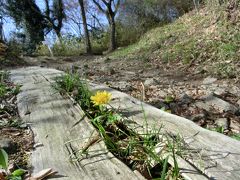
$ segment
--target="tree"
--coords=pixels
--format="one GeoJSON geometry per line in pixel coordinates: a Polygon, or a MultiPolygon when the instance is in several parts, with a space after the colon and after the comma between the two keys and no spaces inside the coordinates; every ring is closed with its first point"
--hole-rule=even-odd
{"type": "Polygon", "coordinates": [[[37,44],[44,40],[44,30],[47,26],[47,24],[45,20],[41,14],[41,12],[39,8],[36,4],[34,0],[6,0],[6,9],[9,15],[9,16],[13,18],[17,26],[22,27],[24,30],[26,35],[27,45],[29,50],[31,51],[35,49],[37,44]]]}
{"type": "Polygon", "coordinates": [[[44,36],[53,29],[55,33],[56,33],[59,38],[61,38],[61,31],[63,24],[63,19],[65,18],[64,9],[63,3],[62,0],[45,0],[45,10],[43,13],[37,5],[35,1],[36,0],[6,0],[6,9],[9,15],[9,16],[13,18],[17,26],[23,28],[25,32],[26,37],[26,41],[29,49],[34,50],[37,44],[44,40],[44,36]],[[50,10],[50,6],[52,7],[50,10]]]}
{"type": "Polygon", "coordinates": [[[109,51],[111,51],[115,50],[117,46],[116,43],[116,27],[115,18],[119,8],[120,4],[120,0],[92,0],[93,2],[102,13],[104,13],[107,19],[110,26],[110,42],[109,51]]]}
{"type": "Polygon", "coordinates": [[[83,24],[84,31],[85,41],[86,52],[89,54],[93,53],[92,52],[91,44],[89,34],[88,27],[87,23],[86,16],[85,8],[83,0],[79,0],[79,2],[81,9],[81,13],[83,24]]]}
{"type": "Polygon", "coordinates": [[[45,13],[43,14],[41,14],[49,23],[51,27],[50,29],[53,29],[57,35],[60,40],[61,38],[61,31],[63,24],[63,20],[65,17],[63,2],[62,0],[53,0],[52,10],[51,8],[50,10],[50,2],[49,0],[45,0],[45,13]]]}

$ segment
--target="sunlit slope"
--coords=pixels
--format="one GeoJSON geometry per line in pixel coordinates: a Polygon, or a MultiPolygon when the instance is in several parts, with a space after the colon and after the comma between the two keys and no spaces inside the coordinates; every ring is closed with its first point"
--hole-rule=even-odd
{"type": "Polygon", "coordinates": [[[152,29],[143,36],[141,38],[138,42],[125,48],[121,48],[110,55],[111,58],[120,58],[135,59],[151,61],[158,61],[164,63],[174,63],[179,62],[185,65],[189,65],[193,66],[196,65],[203,68],[210,73],[211,73],[225,77],[231,77],[235,76],[239,73],[240,57],[240,14],[239,7],[232,8],[229,4],[224,6],[214,8],[204,7],[198,11],[194,10],[186,14],[174,22],[170,24],[152,29]]]}

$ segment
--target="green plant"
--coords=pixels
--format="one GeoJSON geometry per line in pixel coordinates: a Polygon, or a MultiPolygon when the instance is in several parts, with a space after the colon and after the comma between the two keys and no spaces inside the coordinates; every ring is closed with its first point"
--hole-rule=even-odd
{"type": "Polygon", "coordinates": [[[166,96],[164,100],[166,103],[170,103],[174,101],[174,97],[169,95],[167,96],[166,96]]]}
{"type": "Polygon", "coordinates": [[[54,55],[55,56],[78,56],[84,53],[84,43],[79,38],[71,36],[64,36],[59,40],[54,43],[51,47],[46,46],[48,45],[42,44],[38,45],[35,52],[37,55],[46,56],[54,55]]]}
{"type": "Polygon", "coordinates": [[[14,95],[15,95],[19,94],[21,90],[20,91],[21,86],[19,85],[17,85],[13,88],[11,93],[14,95]]]}
{"type": "Polygon", "coordinates": [[[0,97],[2,97],[7,93],[7,89],[5,85],[1,83],[0,84],[0,97]]]}
{"type": "Polygon", "coordinates": [[[88,108],[93,107],[91,108],[95,109],[93,106],[93,105],[90,98],[91,98],[92,94],[93,94],[89,89],[88,84],[86,80],[83,80],[79,78],[77,85],[77,93],[74,98],[75,98],[75,100],[79,103],[81,107],[85,110],[88,108]]]}
{"type": "Polygon", "coordinates": [[[240,134],[234,133],[231,135],[229,136],[233,138],[240,141],[240,134]]]}
{"type": "Polygon", "coordinates": [[[51,56],[51,54],[50,50],[47,45],[43,44],[41,44],[37,46],[36,50],[36,54],[42,56],[51,56]]]}
{"type": "Polygon", "coordinates": [[[81,80],[78,74],[73,74],[67,73],[63,75],[58,77],[55,79],[55,83],[53,85],[54,88],[61,93],[67,93],[74,97],[74,98],[80,105],[83,109],[84,110],[86,110],[90,108],[91,106],[94,110],[93,104],[91,102],[90,97],[92,96],[92,92],[89,90],[88,85],[86,80],[81,80]]]}
{"type": "Polygon", "coordinates": [[[219,126],[214,128],[209,128],[209,130],[214,131],[219,133],[224,134],[224,127],[223,126],[219,126]]]}
{"type": "MultiPolygon", "coordinates": [[[[62,76],[57,81],[57,83],[60,88],[62,92],[67,93],[71,95],[73,91],[77,90],[74,97],[91,120],[92,123],[99,133],[100,137],[104,142],[109,151],[113,153],[117,157],[121,160],[125,162],[128,166],[134,170],[139,168],[139,166],[145,169],[148,173],[148,177],[161,177],[163,180],[169,173],[169,169],[168,158],[161,159],[161,153],[155,151],[156,145],[161,141],[160,137],[161,133],[161,127],[158,129],[151,128],[151,131],[149,128],[146,115],[143,109],[145,120],[145,125],[143,133],[137,133],[133,130],[128,128],[124,123],[124,118],[121,113],[114,109],[107,106],[111,99],[111,94],[105,91],[97,91],[96,93],[92,93],[89,89],[87,83],[80,78],[69,74],[66,75],[62,76]],[[161,173],[158,176],[153,170],[153,164],[159,164],[161,173]]],[[[92,137],[88,139],[90,142],[84,147],[78,151],[74,153],[77,157],[76,160],[78,160],[82,157],[90,153],[89,148],[89,144],[95,143],[97,138],[92,137]]],[[[172,175],[177,178],[179,176],[177,162],[175,162],[175,167],[172,175]]],[[[180,153],[174,149],[170,152],[175,153],[180,153]]],[[[178,143],[177,145],[173,147],[179,147],[178,143]]],[[[175,154],[173,154],[173,158],[175,158],[175,154]]]]}
{"type": "Polygon", "coordinates": [[[0,71],[0,83],[4,82],[9,76],[9,72],[7,71],[0,71]]]}
{"type": "Polygon", "coordinates": [[[235,67],[230,64],[226,63],[218,63],[214,69],[215,69],[215,74],[216,74],[221,77],[225,78],[229,78],[234,77],[236,76],[236,72],[237,72],[235,68],[235,67]]]}
{"type": "Polygon", "coordinates": [[[22,176],[24,175],[26,171],[22,169],[18,169],[16,170],[11,173],[10,173],[7,171],[8,167],[8,155],[1,147],[0,152],[0,168],[3,168],[5,170],[6,176],[7,177],[4,177],[3,174],[2,175],[0,171],[0,175],[9,180],[22,180],[22,176]]]}
{"type": "Polygon", "coordinates": [[[79,78],[76,74],[72,74],[66,73],[68,74],[65,74],[61,76],[56,78],[56,84],[54,86],[56,89],[63,93],[63,91],[68,93],[73,92],[73,91],[77,86],[78,80],[79,82],[79,78]]]}
{"type": "Polygon", "coordinates": [[[23,52],[23,44],[18,42],[15,40],[10,40],[8,44],[7,43],[8,47],[7,52],[6,51],[6,56],[8,59],[13,58],[15,58],[20,57],[23,52]]]}
{"type": "Polygon", "coordinates": [[[8,166],[8,154],[4,151],[6,150],[0,149],[0,167],[6,170],[7,170],[8,166]]]}
{"type": "Polygon", "coordinates": [[[120,114],[116,113],[112,113],[112,112],[108,115],[107,120],[107,124],[112,124],[116,123],[122,119],[123,118],[120,114]]]}

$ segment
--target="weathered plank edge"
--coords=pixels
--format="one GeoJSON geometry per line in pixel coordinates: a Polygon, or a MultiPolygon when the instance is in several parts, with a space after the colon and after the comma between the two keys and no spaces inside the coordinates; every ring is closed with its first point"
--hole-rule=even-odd
{"type": "MultiPolygon", "coordinates": [[[[240,165],[240,142],[222,134],[202,128],[191,121],[187,119],[168,113],[149,105],[134,98],[126,94],[113,89],[103,85],[99,85],[94,83],[89,82],[90,88],[94,91],[103,90],[107,90],[113,94],[113,101],[109,103],[111,106],[121,110],[121,109],[126,110],[133,114],[129,118],[133,120],[138,126],[143,127],[145,124],[145,118],[143,114],[142,109],[144,109],[147,120],[149,124],[153,127],[165,125],[163,129],[176,135],[179,134],[183,137],[187,139],[187,143],[194,151],[196,150],[200,152],[206,150],[203,155],[207,156],[206,152],[209,152],[210,155],[203,160],[201,161],[205,162],[204,168],[196,162],[198,161],[197,157],[192,157],[186,160],[188,164],[196,169],[204,175],[203,179],[204,178],[217,179],[238,179],[240,176],[240,169],[238,168],[240,165]],[[208,163],[213,163],[213,165],[208,163]]],[[[184,168],[185,163],[181,162],[183,166],[179,165],[184,168]]],[[[193,156],[199,155],[196,153],[192,153],[193,156]]],[[[194,174],[193,175],[192,179],[195,179],[194,174]]],[[[188,174],[189,178],[192,175],[188,174]]]]}
{"type": "MultiPolygon", "coordinates": [[[[11,75],[13,82],[23,84],[22,91],[18,96],[19,114],[24,121],[30,124],[38,142],[43,144],[43,146],[38,147],[34,150],[31,158],[31,162],[36,165],[34,171],[35,173],[43,169],[51,167],[59,172],[61,176],[55,177],[58,179],[71,179],[75,180],[82,179],[123,179],[121,178],[130,179],[145,179],[138,174],[132,171],[124,164],[107,151],[105,144],[102,142],[94,144],[91,148],[94,150],[108,152],[96,157],[95,154],[89,153],[90,157],[82,160],[77,163],[71,164],[66,160],[70,157],[66,152],[72,152],[69,148],[64,145],[67,140],[75,139],[83,132],[94,129],[89,120],[85,118],[76,126],[76,122],[78,122],[84,114],[79,106],[73,106],[73,103],[67,98],[64,99],[60,94],[49,94],[50,88],[50,83],[56,75],[60,75],[55,70],[32,67],[30,68],[25,68],[12,71],[11,75]],[[62,130],[56,134],[50,134],[56,131],[59,127],[62,130]],[[56,122],[55,127],[47,123],[53,123],[56,122]],[[63,134],[67,137],[63,140],[61,134],[63,134]],[[45,113],[50,116],[45,117],[45,113]],[[56,142],[60,142],[59,143],[56,147],[56,142]],[[64,120],[68,120],[63,124],[64,120]],[[47,129],[48,133],[44,133],[47,129]],[[64,146],[66,148],[63,153],[64,146]],[[41,126],[40,130],[37,128],[41,126]],[[50,149],[51,145],[54,147],[50,149]],[[49,149],[45,150],[47,146],[49,149]],[[62,112],[58,112],[59,109],[62,112]]],[[[74,145],[77,149],[83,145],[83,141],[75,143],[71,143],[70,147],[74,145]]]]}

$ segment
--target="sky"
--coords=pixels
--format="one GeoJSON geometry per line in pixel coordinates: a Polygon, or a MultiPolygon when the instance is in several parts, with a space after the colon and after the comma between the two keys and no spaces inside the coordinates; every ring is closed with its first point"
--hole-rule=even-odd
{"type": "MultiPolygon", "coordinates": [[[[6,21],[4,23],[3,29],[5,37],[8,39],[10,38],[11,32],[16,31],[18,31],[15,25],[13,20],[10,18],[6,18],[6,21]]],[[[78,36],[79,34],[79,32],[76,32],[76,26],[74,30],[74,27],[69,21],[68,24],[65,23],[62,30],[63,33],[68,33],[73,34],[78,36]]],[[[56,38],[54,33],[49,33],[45,39],[46,43],[55,41],[56,38]]],[[[44,12],[45,4],[44,0],[37,0],[35,1],[39,8],[44,12]]],[[[103,16],[100,18],[102,23],[105,24],[107,23],[106,18],[103,16]]],[[[78,2],[79,1],[75,0],[74,1],[78,2]]]]}
{"type": "Polygon", "coordinates": [[[3,30],[5,38],[9,39],[10,35],[11,32],[16,30],[16,28],[13,21],[9,18],[7,18],[2,22],[4,22],[3,26],[3,30]]]}
{"type": "MultiPolygon", "coordinates": [[[[14,21],[10,18],[5,18],[3,26],[4,35],[6,39],[9,39],[11,34],[11,32],[16,31],[17,31],[17,27],[15,25],[14,21]]],[[[41,10],[43,10],[45,6],[44,0],[36,0],[36,3],[41,10]]]]}

